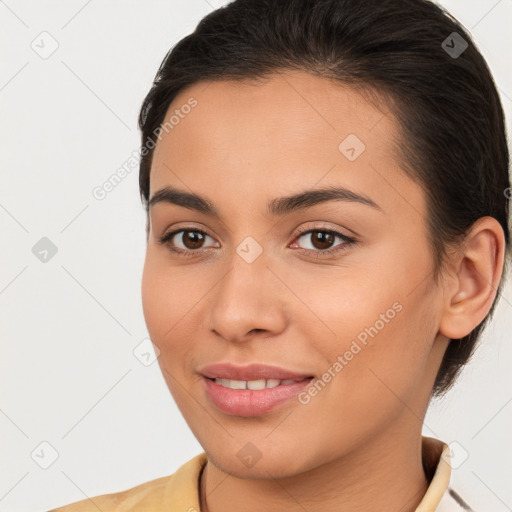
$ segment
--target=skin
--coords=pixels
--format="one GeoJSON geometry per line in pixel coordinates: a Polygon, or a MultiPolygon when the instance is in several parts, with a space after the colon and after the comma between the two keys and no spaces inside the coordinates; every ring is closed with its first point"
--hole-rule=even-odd
{"type": "Polygon", "coordinates": [[[414,511],[428,487],[421,460],[421,431],[434,380],[450,337],[464,337],[485,317],[493,302],[501,274],[504,255],[504,231],[495,219],[485,216],[475,224],[464,247],[451,253],[449,263],[438,287],[432,282],[432,259],[426,236],[426,205],[423,190],[403,173],[393,148],[399,130],[394,116],[369,102],[358,91],[303,72],[287,70],[261,83],[216,82],[195,84],[178,95],[168,109],[169,115],[193,96],[199,104],[157,143],[153,159],[149,197],[167,184],[206,196],[220,212],[221,220],[172,204],[157,203],[150,209],[150,228],[142,282],[143,309],[149,334],[160,351],[159,364],[173,398],[209,458],[200,481],[201,511],[218,512],[275,510],[286,511],[375,511],[414,511]],[[208,402],[198,370],[205,365],[220,362],[272,364],[320,378],[360,333],[398,302],[402,308],[307,405],[293,399],[260,417],[248,418],[226,415],[208,402]],[[266,213],[266,204],[271,199],[326,185],[342,185],[372,198],[382,211],[354,202],[331,201],[275,218],[266,213]],[[298,227],[335,230],[357,239],[357,243],[318,259],[307,250],[344,246],[339,237],[324,247],[310,234],[297,233],[298,227]],[[351,132],[364,142],[366,150],[352,163],[337,148],[351,132]],[[256,239],[264,252],[250,265],[235,250],[248,235],[256,239]],[[236,453],[249,441],[258,448],[262,458],[250,468],[242,464],[236,453]],[[194,252],[190,258],[177,255],[157,240],[177,228],[191,230],[173,237],[173,246],[194,252]],[[202,244],[192,244],[186,235],[198,229],[208,233],[202,244]]]}

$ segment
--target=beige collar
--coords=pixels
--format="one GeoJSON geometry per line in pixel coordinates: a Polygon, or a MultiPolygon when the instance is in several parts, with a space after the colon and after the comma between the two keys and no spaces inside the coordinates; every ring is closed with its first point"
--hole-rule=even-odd
{"type": "Polygon", "coordinates": [[[423,467],[426,475],[430,482],[429,486],[423,498],[414,512],[435,512],[437,507],[448,487],[451,475],[450,456],[450,450],[447,444],[437,439],[430,437],[422,436],[422,455],[423,467]]]}

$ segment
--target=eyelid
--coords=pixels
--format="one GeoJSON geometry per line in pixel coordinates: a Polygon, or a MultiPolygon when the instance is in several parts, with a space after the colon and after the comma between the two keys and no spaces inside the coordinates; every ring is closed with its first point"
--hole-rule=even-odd
{"type": "Polygon", "coordinates": [[[311,253],[327,255],[338,253],[349,247],[358,243],[358,239],[350,235],[346,234],[338,228],[334,228],[327,226],[320,226],[316,225],[311,227],[307,227],[301,226],[298,231],[299,231],[295,237],[292,243],[294,243],[305,235],[317,232],[323,232],[332,234],[333,236],[341,239],[343,243],[334,246],[325,250],[313,249],[304,249],[299,247],[299,251],[311,254],[311,253]]]}
{"type": "Polygon", "coordinates": [[[328,223],[320,221],[320,224],[315,224],[314,220],[307,223],[300,226],[297,230],[297,234],[303,234],[309,231],[330,231],[339,233],[348,238],[352,237],[352,234],[342,232],[342,228],[335,226],[329,225],[328,223]]]}
{"type": "Polygon", "coordinates": [[[178,232],[183,231],[200,232],[213,238],[215,238],[209,234],[208,229],[200,225],[195,225],[190,223],[186,223],[182,226],[179,224],[174,226],[170,229],[165,229],[162,235],[157,238],[163,239],[161,238],[167,237],[171,234],[175,234],[178,232]]]}
{"type": "Polygon", "coordinates": [[[299,236],[307,233],[321,231],[330,232],[336,234],[336,236],[340,236],[344,239],[355,243],[359,241],[361,237],[351,230],[333,225],[328,224],[330,223],[320,221],[320,224],[317,224],[313,221],[300,226],[296,231],[298,233],[294,236],[299,238],[299,236]]]}
{"type": "MultiPolygon", "coordinates": [[[[316,258],[327,257],[332,254],[336,254],[341,252],[350,246],[357,244],[358,240],[351,235],[346,234],[338,228],[334,228],[327,225],[315,225],[312,220],[308,225],[303,225],[298,228],[291,243],[292,244],[305,235],[315,232],[325,232],[333,234],[336,237],[341,238],[342,243],[330,248],[323,250],[299,248],[294,250],[310,255],[317,254],[316,258]]],[[[200,254],[213,247],[202,247],[198,249],[183,249],[179,247],[172,247],[169,242],[178,234],[182,232],[191,232],[200,233],[215,240],[205,229],[194,226],[190,224],[183,226],[176,226],[172,229],[164,233],[158,240],[160,244],[167,246],[169,250],[178,255],[183,256],[191,256],[200,254]]]]}
{"type": "MultiPolygon", "coordinates": [[[[170,230],[165,232],[162,236],[158,238],[158,242],[164,245],[169,245],[171,239],[173,239],[177,235],[182,232],[187,232],[200,233],[214,240],[216,239],[208,233],[205,229],[196,227],[191,225],[187,225],[182,227],[176,227],[170,230]]],[[[176,248],[177,252],[182,251],[190,252],[190,253],[194,252],[199,253],[202,248],[195,250],[176,248]]]]}

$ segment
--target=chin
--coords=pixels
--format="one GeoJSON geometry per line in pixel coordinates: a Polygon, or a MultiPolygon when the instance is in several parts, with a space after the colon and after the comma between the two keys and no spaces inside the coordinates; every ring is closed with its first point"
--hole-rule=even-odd
{"type": "Polygon", "coordinates": [[[262,480],[272,478],[285,478],[294,476],[308,470],[307,461],[297,457],[299,450],[296,449],[289,453],[280,449],[276,449],[268,443],[258,442],[253,443],[244,441],[240,442],[233,440],[233,446],[222,445],[216,444],[212,450],[203,448],[210,462],[222,471],[237,478],[262,480]]]}

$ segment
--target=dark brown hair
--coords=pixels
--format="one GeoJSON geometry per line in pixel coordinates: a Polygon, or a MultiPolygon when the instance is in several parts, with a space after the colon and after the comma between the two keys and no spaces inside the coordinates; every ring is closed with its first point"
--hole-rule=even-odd
{"type": "MultiPolygon", "coordinates": [[[[143,102],[139,117],[143,148],[139,179],[141,197],[148,217],[150,171],[154,144],[169,106],[178,93],[197,82],[263,79],[274,72],[287,69],[301,70],[389,98],[388,106],[400,125],[399,157],[404,171],[425,190],[427,202],[428,237],[432,253],[434,279],[437,283],[448,249],[461,243],[476,220],[484,216],[494,216],[504,229],[508,257],[510,252],[509,207],[510,188],[508,151],[503,111],[494,81],[484,59],[468,34],[452,16],[436,4],[425,0],[236,0],[202,18],[194,32],[180,40],[165,56],[149,92],[143,102]]],[[[461,369],[471,358],[477,341],[494,310],[503,285],[508,263],[507,258],[496,297],[486,318],[467,336],[450,341],[433,388],[433,396],[442,396],[453,384],[461,369]]]]}

